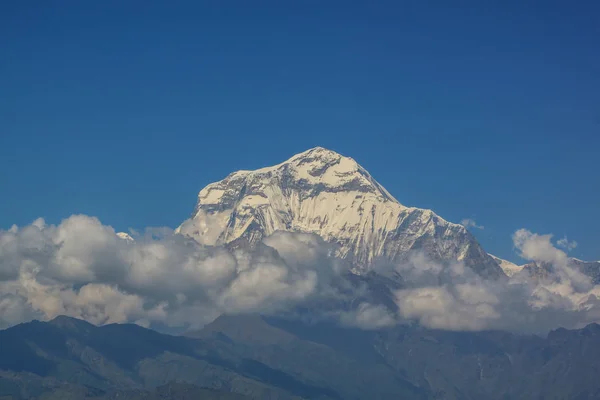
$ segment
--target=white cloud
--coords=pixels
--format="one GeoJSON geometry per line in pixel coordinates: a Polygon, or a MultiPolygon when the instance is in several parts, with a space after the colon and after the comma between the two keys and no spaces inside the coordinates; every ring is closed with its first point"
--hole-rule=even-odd
{"type": "Polygon", "coordinates": [[[323,318],[335,318],[343,324],[368,329],[379,329],[410,320],[431,328],[459,330],[503,329],[526,332],[541,332],[559,326],[576,327],[600,320],[600,286],[593,285],[589,278],[569,264],[566,253],[552,245],[552,235],[540,235],[521,228],[513,234],[513,242],[520,255],[545,270],[543,278],[519,273],[507,280],[485,280],[460,262],[448,263],[433,262],[426,254],[414,252],[401,264],[381,264],[376,267],[384,280],[402,276],[402,287],[392,291],[387,303],[380,285],[371,290],[367,279],[344,279],[349,266],[332,258],[330,247],[318,236],[279,232],[267,238],[252,250],[241,248],[231,251],[222,247],[203,246],[168,229],[150,229],[142,234],[135,233],[135,240],[122,240],[111,227],[92,217],[74,214],[57,225],[49,225],[40,219],[27,226],[0,232],[0,328],[34,318],[47,319],[63,314],[85,319],[93,323],[133,322],[145,325],[159,323],[174,327],[198,328],[223,313],[268,313],[293,312],[299,307],[323,318]]]}
{"type": "Polygon", "coordinates": [[[404,318],[417,321],[424,326],[440,329],[462,330],[500,329],[513,331],[542,333],[559,326],[573,328],[600,321],[600,311],[598,299],[600,292],[600,286],[593,285],[590,278],[571,266],[565,253],[551,244],[552,235],[539,235],[522,228],[513,234],[513,242],[521,256],[532,262],[532,276],[523,271],[506,280],[485,280],[460,264],[436,265],[422,256],[412,259],[409,264],[397,267],[408,280],[405,288],[395,292],[400,315],[404,318]],[[409,279],[413,275],[405,273],[414,269],[423,270],[422,263],[431,264],[428,269],[436,275],[427,279],[409,279]],[[543,270],[544,274],[536,274],[537,268],[543,270]]]}
{"type": "Polygon", "coordinates": [[[535,234],[525,229],[518,229],[513,235],[513,243],[515,247],[520,253],[521,257],[528,260],[542,262],[564,265],[567,263],[567,257],[564,252],[554,247],[551,242],[553,235],[549,234],[545,235],[541,235],[535,234]]]}
{"type": "Polygon", "coordinates": [[[384,328],[398,324],[398,321],[395,315],[386,307],[382,305],[374,305],[366,302],[362,302],[355,309],[342,312],[337,316],[343,325],[369,330],[384,328]]]}
{"type": "Polygon", "coordinates": [[[574,249],[579,245],[576,241],[569,241],[567,237],[566,236],[556,242],[559,247],[566,249],[564,250],[570,251],[574,249]]]}
{"type": "Polygon", "coordinates": [[[474,219],[468,218],[464,218],[466,219],[461,220],[460,224],[467,228],[473,228],[483,230],[484,228],[484,226],[482,225],[478,225],[474,219]]]}
{"type": "Polygon", "coordinates": [[[463,330],[478,330],[493,326],[496,321],[502,317],[496,309],[499,299],[492,293],[486,291],[485,287],[474,284],[460,284],[455,286],[447,285],[432,287],[424,287],[397,291],[396,296],[401,314],[404,318],[417,319],[423,325],[438,329],[463,330]]]}
{"type": "Polygon", "coordinates": [[[222,313],[257,312],[273,312],[291,307],[311,297],[331,290],[330,281],[340,272],[323,241],[313,236],[281,233],[268,239],[269,246],[260,246],[255,250],[228,251],[224,248],[203,246],[163,228],[147,230],[143,235],[136,235],[136,240],[122,240],[111,227],[101,224],[97,218],[74,214],[57,225],[47,225],[41,218],[28,226],[0,232],[0,325],[4,326],[32,318],[50,319],[62,313],[97,323],[149,321],[173,326],[182,325],[199,326],[222,313]]]}

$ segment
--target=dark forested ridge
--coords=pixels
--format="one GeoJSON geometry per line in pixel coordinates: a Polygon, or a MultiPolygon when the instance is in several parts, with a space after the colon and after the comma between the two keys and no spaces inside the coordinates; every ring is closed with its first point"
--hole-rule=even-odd
{"type": "Polygon", "coordinates": [[[326,324],[310,325],[288,320],[255,316],[219,317],[201,331],[189,333],[186,337],[166,335],[134,325],[109,325],[98,327],[77,319],[60,317],[48,322],[33,321],[0,331],[0,399],[294,399],[481,399],[600,399],[600,383],[597,379],[600,361],[600,325],[593,324],[579,330],[557,329],[545,337],[516,335],[503,332],[450,332],[404,326],[381,331],[365,331],[326,324]]]}

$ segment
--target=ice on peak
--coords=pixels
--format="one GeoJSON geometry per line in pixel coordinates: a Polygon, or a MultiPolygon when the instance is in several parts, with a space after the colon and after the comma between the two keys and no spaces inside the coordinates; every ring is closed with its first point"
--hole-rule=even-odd
{"type": "Polygon", "coordinates": [[[338,153],[332,150],[317,146],[297,154],[288,159],[287,162],[291,162],[295,160],[308,159],[333,160],[336,160],[342,158],[348,158],[350,157],[345,157],[338,153]]]}
{"type": "Polygon", "coordinates": [[[275,184],[280,187],[301,186],[307,194],[312,194],[325,191],[336,192],[347,190],[371,194],[379,197],[384,201],[398,202],[393,196],[371,177],[369,173],[353,159],[322,147],[316,147],[298,154],[279,164],[254,170],[242,170],[231,173],[221,181],[210,184],[203,189],[198,195],[198,202],[204,204],[216,204],[220,203],[231,194],[229,190],[233,186],[242,186],[256,191],[275,184]]]}
{"type": "Polygon", "coordinates": [[[337,164],[343,162],[346,172],[358,171],[360,166],[352,159],[330,150],[320,147],[316,147],[294,155],[283,162],[276,165],[262,168],[252,171],[243,170],[234,173],[229,176],[253,174],[255,175],[266,174],[283,169],[293,169],[304,174],[308,173],[313,177],[320,175],[326,172],[329,167],[337,164]]]}
{"type": "Polygon", "coordinates": [[[318,152],[334,154],[339,154],[335,152],[335,151],[327,149],[323,147],[319,146],[315,146],[315,147],[309,149],[303,152],[302,152],[298,154],[302,154],[314,152],[318,152]]]}

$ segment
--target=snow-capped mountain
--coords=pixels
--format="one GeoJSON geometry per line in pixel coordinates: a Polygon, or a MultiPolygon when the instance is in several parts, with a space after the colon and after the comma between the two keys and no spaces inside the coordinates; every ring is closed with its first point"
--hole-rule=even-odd
{"type": "MultiPolygon", "coordinates": [[[[574,258],[568,258],[566,266],[589,277],[591,282],[596,285],[600,284],[600,261],[585,261],[574,258]]],[[[527,275],[536,279],[556,279],[556,276],[553,275],[557,266],[550,263],[535,262],[531,262],[522,266],[522,271],[528,274],[527,275]]]]}
{"type": "Polygon", "coordinates": [[[491,254],[490,255],[498,264],[506,275],[510,277],[521,271],[522,271],[523,267],[506,260],[502,259],[491,254]]]}
{"type": "Polygon", "coordinates": [[[586,261],[580,260],[576,258],[569,258],[569,265],[575,268],[579,271],[591,278],[594,284],[600,284],[600,261],[586,261]]]}
{"type": "Polygon", "coordinates": [[[320,147],[316,147],[294,156],[281,164],[252,171],[234,172],[221,181],[210,184],[199,192],[197,204],[191,218],[185,221],[176,231],[207,245],[223,244],[243,240],[254,243],[278,230],[314,233],[336,246],[337,255],[350,261],[358,272],[366,270],[378,258],[399,261],[411,250],[421,250],[435,260],[462,261],[482,275],[492,277],[505,276],[501,268],[481,247],[472,235],[461,225],[448,222],[430,210],[404,206],[399,202],[353,159],[320,147]]]}
{"type": "MultiPolygon", "coordinates": [[[[550,278],[556,266],[551,263],[545,262],[537,262],[533,261],[522,265],[518,265],[490,254],[490,255],[498,264],[502,269],[506,275],[510,277],[519,274],[525,274],[530,277],[536,279],[546,279],[550,278]]],[[[570,257],[566,259],[566,266],[582,273],[590,278],[593,284],[600,284],[600,261],[585,261],[570,257]]]]}

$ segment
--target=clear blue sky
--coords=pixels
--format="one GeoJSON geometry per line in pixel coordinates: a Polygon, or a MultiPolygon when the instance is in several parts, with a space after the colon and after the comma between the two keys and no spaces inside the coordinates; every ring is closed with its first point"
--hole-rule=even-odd
{"type": "Polygon", "coordinates": [[[600,2],[470,1],[232,1],[5,1],[0,3],[0,228],[26,224],[41,216],[53,224],[74,213],[93,215],[119,230],[152,226],[176,226],[191,213],[197,192],[204,186],[238,169],[252,169],[276,163],[318,144],[354,158],[404,204],[432,209],[451,222],[472,217],[486,229],[473,231],[489,252],[516,261],[509,234],[520,228],[568,237],[580,244],[571,254],[582,259],[600,259],[600,2]]]}

